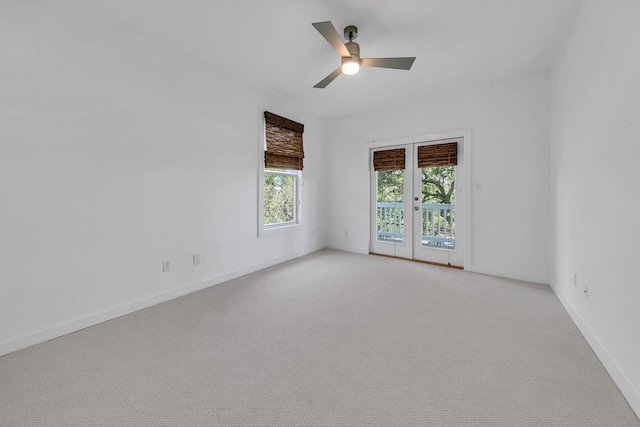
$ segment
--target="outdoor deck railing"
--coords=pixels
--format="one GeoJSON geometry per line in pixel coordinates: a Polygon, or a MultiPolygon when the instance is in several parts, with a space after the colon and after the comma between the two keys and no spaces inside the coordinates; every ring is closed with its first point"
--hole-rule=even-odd
{"type": "MultiPolygon", "coordinates": [[[[423,202],[421,209],[422,246],[437,247],[451,249],[455,249],[455,205],[451,204],[424,204],[423,202]]],[[[404,229],[404,203],[382,202],[377,202],[377,240],[401,243],[404,238],[403,227],[404,229]]]]}

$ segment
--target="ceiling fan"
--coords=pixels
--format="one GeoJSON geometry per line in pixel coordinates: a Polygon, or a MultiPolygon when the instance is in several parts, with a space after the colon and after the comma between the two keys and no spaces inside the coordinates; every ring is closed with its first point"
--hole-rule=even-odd
{"type": "Polygon", "coordinates": [[[343,43],[338,33],[333,25],[330,21],[326,21],[312,24],[317,30],[331,45],[342,57],[340,66],[330,74],[314,86],[314,88],[324,88],[342,73],[349,75],[356,74],[359,70],[360,66],[367,67],[373,67],[409,70],[416,58],[412,57],[372,58],[360,58],[360,49],[358,43],[353,41],[357,36],[358,32],[357,27],[351,25],[344,28],[344,37],[350,41],[343,43]]]}

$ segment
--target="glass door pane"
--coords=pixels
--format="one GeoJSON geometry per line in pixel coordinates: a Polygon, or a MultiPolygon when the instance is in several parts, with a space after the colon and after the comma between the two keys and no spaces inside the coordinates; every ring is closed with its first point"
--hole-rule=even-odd
{"type": "Polygon", "coordinates": [[[393,243],[404,243],[405,218],[404,211],[404,170],[380,170],[376,172],[377,177],[376,218],[376,240],[393,243]]]}
{"type": "Polygon", "coordinates": [[[420,239],[422,247],[436,248],[450,250],[455,250],[456,246],[455,231],[455,166],[445,166],[443,167],[436,167],[420,168],[421,177],[421,234],[420,239]]]}

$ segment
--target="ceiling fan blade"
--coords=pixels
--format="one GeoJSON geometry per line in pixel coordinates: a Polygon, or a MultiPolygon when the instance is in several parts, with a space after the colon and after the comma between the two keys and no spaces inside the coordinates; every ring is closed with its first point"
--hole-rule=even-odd
{"type": "Polygon", "coordinates": [[[351,56],[340,36],[333,25],[330,21],[326,21],[312,24],[317,30],[333,47],[342,57],[351,57],[351,56]]]}
{"type": "Polygon", "coordinates": [[[321,81],[314,86],[314,88],[324,88],[342,73],[341,67],[339,67],[321,81]]]}
{"type": "Polygon", "coordinates": [[[396,69],[409,70],[416,58],[414,57],[398,57],[394,58],[363,58],[361,61],[361,66],[370,67],[375,67],[396,69]]]}

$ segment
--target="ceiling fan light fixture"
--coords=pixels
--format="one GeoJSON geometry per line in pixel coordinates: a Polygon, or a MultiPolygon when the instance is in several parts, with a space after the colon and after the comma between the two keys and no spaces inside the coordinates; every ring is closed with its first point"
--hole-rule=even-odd
{"type": "Polygon", "coordinates": [[[359,61],[352,58],[345,58],[347,59],[343,61],[341,69],[342,69],[342,73],[346,75],[352,75],[357,74],[360,68],[360,64],[359,61]]]}

